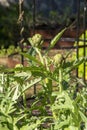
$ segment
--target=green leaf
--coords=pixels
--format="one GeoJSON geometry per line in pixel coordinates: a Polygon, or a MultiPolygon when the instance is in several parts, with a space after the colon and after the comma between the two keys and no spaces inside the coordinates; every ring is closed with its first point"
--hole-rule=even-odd
{"type": "Polygon", "coordinates": [[[42,63],[35,58],[36,57],[29,55],[31,54],[24,53],[20,53],[25,57],[30,59],[28,60],[30,60],[38,64],[42,65],[42,63]]]}
{"type": "Polygon", "coordinates": [[[23,114],[19,115],[21,116],[14,117],[14,124],[15,124],[19,121],[25,117],[26,117],[26,114],[21,115],[23,114]]]}
{"type": "Polygon", "coordinates": [[[6,126],[8,125],[3,124],[5,125],[1,125],[0,123],[0,130],[8,130],[10,129],[6,126]]]}
{"type": "Polygon", "coordinates": [[[87,130],[87,121],[85,124],[85,129],[83,130],[87,130]]]}
{"type": "Polygon", "coordinates": [[[52,107],[53,110],[64,109],[69,109],[73,111],[74,111],[73,101],[69,98],[71,97],[69,97],[67,92],[63,92],[57,96],[57,100],[53,106],[52,107]],[[64,99],[64,103],[63,104],[62,99],[64,99]],[[57,102],[58,102],[58,103],[57,104],[57,102]]]}
{"type": "Polygon", "coordinates": [[[83,122],[87,123],[87,118],[80,110],[79,113],[83,122]]]}
{"type": "MultiPolygon", "coordinates": [[[[20,72],[16,71],[14,77],[16,79],[20,79],[24,80],[29,79],[32,75],[32,73],[30,71],[26,72],[22,72],[24,71],[20,72]]],[[[25,71],[27,70],[23,68],[22,70],[26,70],[25,71]]]]}
{"type": "Polygon", "coordinates": [[[22,93],[23,93],[35,84],[36,84],[42,80],[42,78],[40,77],[35,79],[34,79],[30,81],[29,85],[25,86],[22,91],[22,93]]]}
{"type": "Polygon", "coordinates": [[[70,127],[63,129],[66,130],[79,130],[78,127],[72,126],[68,126],[70,127]]]}
{"type": "Polygon", "coordinates": [[[64,121],[62,121],[59,123],[55,123],[55,127],[54,128],[55,130],[59,130],[59,129],[64,127],[65,126],[69,124],[69,119],[68,119],[64,121]]]}
{"type": "Polygon", "coordinates": [[[70,66],[70,69],[65,73],[68,73],[77,68],[83,63],[85,63],[87,61],[87,57],[82,57],[78,59],[76,59],[76,60],[72,62],[72,66],[70,66]]]}
{"type": "Polygon", "coordinates": [[[52,49],[55,45],[60,39],[64,32],[65,32],[66,28],[64,29],[53,38],[48,49],[46,50],[48,50],[52,49]]]}
{"type": "Polygon", "coordinates": [[[28,128],[30,128],[28,124],[26,125],[21,127],[20,130],[31,130],[28,128]]]}
{"type": "Polygon", "coordinates": [[[14,92],[12,99],[12,101],[16,101],[18,99],[19,95],[18,94],[19,90],[18,89],[18,85],[17,85],[14,92]]]}

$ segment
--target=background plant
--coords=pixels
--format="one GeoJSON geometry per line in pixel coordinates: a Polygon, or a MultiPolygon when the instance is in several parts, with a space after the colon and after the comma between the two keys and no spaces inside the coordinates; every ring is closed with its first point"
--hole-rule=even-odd
{"type": "Polygon", "coordinates": [[[16,53],[20,53],[21,52],[21,48],[19,46],[15,47],[14,45],[10,45],[7,49],[3,46],[1,46],[0,53],[0,57],[6,57],[12,55],[16,53]]]}

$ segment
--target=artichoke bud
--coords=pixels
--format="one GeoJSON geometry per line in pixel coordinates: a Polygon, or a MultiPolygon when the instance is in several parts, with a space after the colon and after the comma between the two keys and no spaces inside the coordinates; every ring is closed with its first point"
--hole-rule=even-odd
{"type": "Polygon", "coordinates": [[[61,54],[56,54],[53,59],[55,65],[59,65],[58,64],[60,65],[62,61],[62,57],[63,58],[61,54]]]}
{"type": "Polygon", "coordinates": [[[14,68],[19,70],[15,70],[15,73],[20,73],[21,72],[21,68],[24,66],[22,64],[18,64],[15,66],[16,67],[14,68]]]}
{"type": "Polygon", "coordinates": [[[29,38],[29,40],[30,44],[34,47],[40,47],[41,46],[43,42],[42,41],[42,36],[40,34],[36,34],[31,38],[29,38]]]}

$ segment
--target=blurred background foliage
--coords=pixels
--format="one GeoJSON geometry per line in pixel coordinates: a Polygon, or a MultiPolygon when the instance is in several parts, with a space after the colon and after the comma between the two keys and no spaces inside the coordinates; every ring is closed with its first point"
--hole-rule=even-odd
{"type": "MultiPolygon", "coordinates": [[[[18,4],[13,4],[9,7],[4,7],[0,5],[0,49],[3,45],[6,49],[9,45],[13,45],[17,46],[19,41],[20,41],[20,25],[17,23],[19,15],[19,11],[18,4]]],[[[28,35],[29,31],[27,27],[28,27],[27,19],[28,18],[24,17],[24,21],[23,25],[24,24],[23,26],[25,26],[25,30],[24,33],[25,37],[29,35],[29,33],[28,35]]],[[[28,15],[30,16],[29,13],[28,15]]]]}
{"type": "MultiPolygon", "coordinates": [[[[74,0],[66,0],[66,2],[65,2],[62,0],[36,0],[36,26],[42,25],[47,26],[56,26],[56,24],[58,28],[62,26],[62,28],[66,26],[68,26],[75,20],[76,16],[76,1],[74,0]]],[[[9,45],[13,45],[17,46],[19,41],[20,41],[20,27],[17,22],[18,21],[19,13],[18,1],[16,1],[16,2],[12,4],[8,7],[7,7],[0,5],[0,47],[3,46],[7,48],[9,45]]],[[[29,37],[30,33],[29,30],[33,25],[33,1],[25,0],[26,4],[25,8],[24,9],[24,19],[23,24],[24,28],[24,32],[23,37],[24,35],[25,40],[29,37]]]]}
{"type": "Polygon", "coordinates": [[[18,14],[18,12],[17,5],[12,5],[14,6],[9,7],[11,8],[0,6],[0,46],[2,46],[2,45],[6,47],[7,47],[12,44],[16,44],[17,40],[16,42],[17,38],[16,40],[18,33],[19,35],[19,28],[17,24],[18,14]]]}

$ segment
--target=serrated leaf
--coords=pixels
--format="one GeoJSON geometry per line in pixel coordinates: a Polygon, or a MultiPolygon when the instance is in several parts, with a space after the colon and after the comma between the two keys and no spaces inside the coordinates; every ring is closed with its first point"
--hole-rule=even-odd
{"type": "Polygon", "coordinates": [[[20,77],[28,77],[28,78],[32,76],[30,75],[32,75],[30,71],[28,73],[24,72],[16,73],[15,76],[20,77]]]}
{"type": "Polygon", "coordinates": [[[16,101],[17,100],[19,96],[18,92],[19,92],[18,88],[18,84],[15,89],[14,93],[12,97],[12,101],[16,101]]]}
{"type": "Polygon", "coordinates": [[[41,76],[40,78],[34,79],[36,80],[31,80],[31,81],[28,86],[24,87],[22,91],[22,93],[23,93],[35,84],[36,84],[42,80],[41,76]]]}

